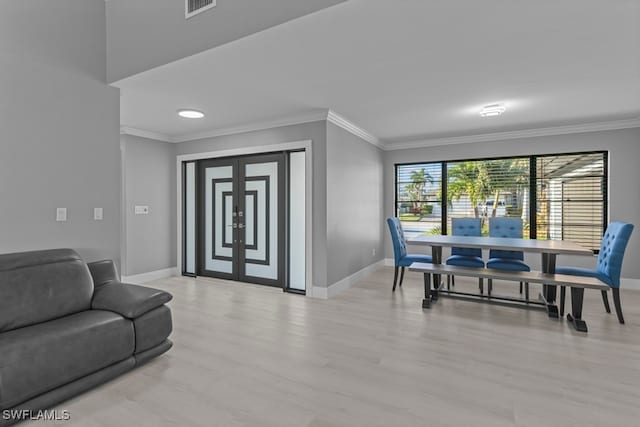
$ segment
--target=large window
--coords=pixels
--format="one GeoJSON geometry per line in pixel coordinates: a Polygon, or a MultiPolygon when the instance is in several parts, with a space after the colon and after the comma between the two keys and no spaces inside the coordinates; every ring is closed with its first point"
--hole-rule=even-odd
{"type": "Polygon", "coordinates": [[[525,208],[525,198],[529,189],[530,163],[529,158],[510,158],[504,159],[447,162],[447,199],[448,203],[447,230],[451,230],[451,219],[458,217],[482,217],[482,235],[488,235],[488,218],[495,217],[519,217],[523,219],[524,226],[523,235],[528,238],[529,226],[528,214],[525,208]]]}
{"type": "Polygon", "coordinates": [[[399,166],[396,171],[396,214],[400,219],[406,233],[419,233],[426,232],[440,234],[442,222],[442,193],[441,189],[442,181],[442,163],[427,163],[415,165],[399,166]]]}
{"type": "Polygon", "coordinates": [[[571,240],[597,251],[606,224],[607,196],[607,152],[585,153],[437,162],[431,162],[396,165],[396,214],[401,220],[405,233],[410,236],[421,233],[446,234],[451,230],[451,219],[458,217],[476,217],[482,219],[484,236],[488,234],[488,223],[490,217],[521,217],[524,225],[523,234],[525,238],[560,240],[571,240]]]}
{"type": "Polygon", "coordinates": [[[606,153],[585,153],[583,154],[541,156],[536,159],[536,239],[570,240],[597,251],[606,226],[607,192],[606,153]]]}

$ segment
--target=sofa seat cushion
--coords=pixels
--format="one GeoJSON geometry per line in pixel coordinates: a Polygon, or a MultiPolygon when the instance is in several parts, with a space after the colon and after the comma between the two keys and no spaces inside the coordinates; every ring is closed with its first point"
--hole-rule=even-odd
{"type": "Polygon", "coordinates": [[[10,408],[38,395],[85,376],[130,357],[134,353],[135,340],[133,322],[109,311],[88,310],[44,323],[18,329],[0,334],[0,410],[10,408]]]}
{"type": "Polygon", "coordinates": [[[118,282],[111,282],[96,288],[93,299],[92,304],[93,309],[113,311],[127,318],[134,319],[150,311],[163,305],[172,299],[172,295],[164,291],[137,285],[126,284],[118,282]]]}

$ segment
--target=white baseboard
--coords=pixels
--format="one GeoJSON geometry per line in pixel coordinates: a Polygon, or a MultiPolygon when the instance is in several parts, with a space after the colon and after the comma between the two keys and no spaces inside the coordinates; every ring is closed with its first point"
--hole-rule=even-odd
{"type": "Polygon", "coordinates": [[[316,286],[312,286],[312,293],[311,297],[321,299],[328,299],[328,288],[316,286]]]}
{"type": "Polygon", "coordinates": [[[331,298],[346,290],[365,277],[377,270],[378,267],[385,265],[385,260],[380,260],[331,285],[327,288],[314,286],[312,296],[315,298],[326,299],[331,298]]]}
{"type": "Polygon", "coordinates": [[[395,266],[395,260],[392,258],[387,258],[383,260],[385,266],[395,266]]]}
{"type": "Polygon", "coordinates": [[[121,280],[126,283],[139,284],[143,284],[155,280],[176,276],[178,275],[178,271],[177,267],[168,268],[129,276],[122,276],[121,280]]]}
{"type": "Polygon", "coordinates": [[[621,278],[621,289],[640,290],[640,279],[625,278],[621,278]]]}

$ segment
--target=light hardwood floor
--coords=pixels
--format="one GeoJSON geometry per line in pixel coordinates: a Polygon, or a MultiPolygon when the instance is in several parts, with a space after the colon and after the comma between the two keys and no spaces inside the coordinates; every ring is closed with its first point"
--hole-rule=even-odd
{"type": "MultiPolygon", "coordinates": [[[[421,309],[422,286],[421,275],[407,272],[403,288],[391,294],[392,268],[385,267],[332,300],[316,300],[270,288],[210,279],[170,278],[149,284],[173,293],[174,347],[170,352],[122,377],[57,407],[69,411],[72,419],[65,426],[388,426],[598,426],[640,426],[640,291],[622,291],[626,325],[619,325],[614,314],[605,314],[598,292],[586,292],[584,314],[590,333],[575,332],[565,320],[550,320],[545,313],[442,299],[430,310],[421,309]]],[[[517,293],[517,284],[495,283],[495,292],[517,293]]],[[[458,278],[457,288],[475,288],[476,281],[458,278]]]]}

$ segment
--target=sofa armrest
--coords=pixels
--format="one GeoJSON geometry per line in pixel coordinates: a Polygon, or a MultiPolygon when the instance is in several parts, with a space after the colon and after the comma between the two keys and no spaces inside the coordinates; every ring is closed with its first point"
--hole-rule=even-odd
{"type": "Polygon", "coordinates": [[[104,310],[115,312],[129,319],[134,319],[154,309],[163,305],[172,299],[172,295],[164,291],[147,287],[117,282],[110,282],[95,289],[91,309],[104,310]]]}
{"type": "Polygon", "coordinates": [[[102,285],[112,282],[118,282],[119,280],[115,265],[112,260],[101,260],[103,261],[98,261],[87,264],[94,282],[96,288],[102,285]]]}

